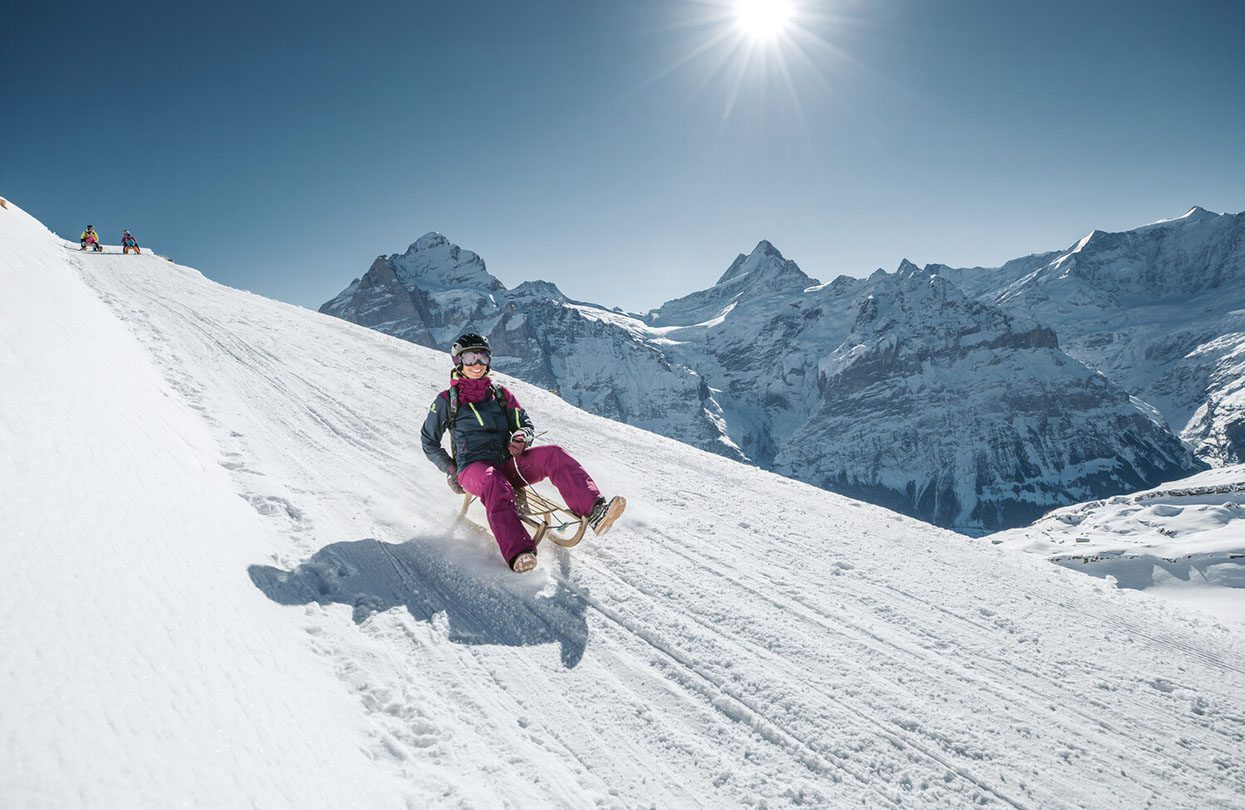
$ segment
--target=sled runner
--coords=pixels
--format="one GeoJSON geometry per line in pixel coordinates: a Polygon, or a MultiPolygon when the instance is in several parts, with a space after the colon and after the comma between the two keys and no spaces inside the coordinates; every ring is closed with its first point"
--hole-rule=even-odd
{"type": "MultiPolygon", "coordinates": [[[[530,487],[516,488],[516,505],[520,520],[533,530],[533,542],[538,545],[546,537],[560,547],[573,547],[581,541],[588,525],[588,519],[571,513],[566,507],[545,497],[530,487]]],[[[465,518],[469,507],[477,500],[476,496],[465,494],[459,518],[465,518]]]]}

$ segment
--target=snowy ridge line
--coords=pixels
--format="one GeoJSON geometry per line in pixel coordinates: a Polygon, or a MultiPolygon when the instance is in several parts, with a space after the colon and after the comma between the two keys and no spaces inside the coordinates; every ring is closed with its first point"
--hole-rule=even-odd
{"type": "Polygon", "coordinates": [[[1235,482],[1227,484],[1198,487],[1181,488],[1137,493],[1129,497],[1135,501],[1141,501],[1164,497],[1195,497],[1213,494],[1228,494],[1238,492],[1245,492],[1245,482],[1235,482]]]}
{"type": "Polygon", "coordinates": [[[1230,494],[1245,491],[1245,482],[1232,482],[1227,484],[1157,490],[1151,490],[1143,492],[1086,502],[1060,511],[1043,519],[1057,521],[1073,525],[1076,523],[1076,512],[1087,511],[1110,505],[1125,503],[1136,503],[1168,497],[1199,497],[1207,495],[1230,494]]]}
{"type": "Polygon", "coordinates": [[[1122,550],[1117,553],[1109,553],[1078,555],[1053,555],[1048,558],[1051,562],[1059,563],[1068,562],[1080,562],[1084,564],[1116,560],[1159,560],[1170,563],[1178,563],[1183,561],[1224,559],[1228,560],[1245,559],[1245,553],[1200,552],[1175,557],[1171,557],[1148,553],[1132,553],[1126,550],[1122,550]]]}
{"type": "MultiPolygon", "coordinates": [[[[743,586],[757,599],[767,601],[788,613],[794,604],[802,608],[808,620],[834,635],[841,635],[844,623],[856,630],[859,636],[872,638],[877,644],[865,644],[858,638],[849,640],[876,654],[880,654],[897,663],[903,663],[905,653],[933,661],[937,660],[944,670],[993,693],[1004,706],[1010,706],[1015,699],[1024,698],[1033,708],[1042,709],[1055,697],[1037,691],[1031,687],[1014,683],[1015,694],[1010,694],[955,661],[947,654],[927,647],[898,644],[884,639],[863,626],[860,620],[849,620],[843,615],[830,615],[807,603],[797,595],[787,594],[793,603],[781,603],[766,594],[764,588],[743,586]]],[[[909,745],[981,789],[998,795],[997,791],[962,767],[946,761],[942,756],[929,750],[913,739],[914,731],[895,719],[885,720],[844,703],[819,685],[805,680],[804,685],[818,692],[830,700],[843,705],[863,719],[878,727],[897,745],[909,745]]],[[[1079,711],[1078,715],[1089,722],[1084,730],[1062,724],[1067,731],[1083,738],[1098,725],[1107,726],[1101,720],[1079,711]]],[[[1110,742],[1101,739],[1084,739],[1091,748],[1080,749],[1084,755],[1110,742]]],[[[923,731],[922,736],[935,743],[953,744],[947,737],[923,731]]],[[[1126,755],[1136,757],[1138,753],[1126,743],[1108,746],[1126,755]]],[[[753,654],[774,660],[773,654],[754,644],[749,644],[753,654]]],[[[733,580],[742,585],[744,579],[758,579],[754,574],[731,573],[733,580]]],[[[997,669],[985,668],[999,677],[1001,683],[1009,683],[1007,674],[997,669]]],[[[1177,778],[1193,790],[1199,786],[1181,773],[1177,778]]],[[[1202,738],[1201,743],[1209,750],[1231,755],[1202,738]]],[[[1150,767],[1159,770],[1162,763],[1149,757],[1150,767]]],[[[891,685],[880,678],[877,682],[880,690],[891,685]]],[[[1158,713],[1147,709],[1146,714],[1162,719],[1158,713]]],[[[907,627],[898,627],[905,633],[913,635],[907,627]]],[[[1016,804],[1005,796],[999,795],[1000,799],[1016,804]]],[[[688,562],[698,562],[687,555],[688,562]]]]}

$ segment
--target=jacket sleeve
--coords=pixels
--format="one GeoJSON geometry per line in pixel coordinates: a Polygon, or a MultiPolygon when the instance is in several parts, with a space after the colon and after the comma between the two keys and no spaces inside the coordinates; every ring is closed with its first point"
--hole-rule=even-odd
{"type": "Polygon", "coordinates": [[[442,446],[442,439],[448,427],[449,417],[449,404],[448,397],[439,395],[430,408],[421,431],[421,440],[423,450],[428,459],[444,473],[449,474],[454,465],[453,460],[442,446]]]}
{"type": "Polygon", "coordinates": [[[524,428],[528,432],[529,446],[535,434],[532,422],[526,411],[520,404],[512,392],[503,386],[499,386],[505,395],[506,401],[506,410],[511,433],[524,428]]]}

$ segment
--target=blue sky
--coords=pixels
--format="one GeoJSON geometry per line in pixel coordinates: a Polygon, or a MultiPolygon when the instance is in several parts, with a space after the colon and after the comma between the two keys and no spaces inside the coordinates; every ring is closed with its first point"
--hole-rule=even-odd
{"type": "Polygon", "coordinates": [[[737,29],[731,3],[676,0],[237,3],[32,4],[8,10],[0,59],[0,191],[68,238],[92,221],[110,243],[128,226],[140,240],[224,283],[313,308],[333,296],[381,254],[397,252],[431,229],[478,253],[508,287],[535,277],[553,281],[571,296],[640,311],[713,283],[735,257],[764,237],[821,280],[894,268],[900,260],[983,265],[1070,244],[1091,228],[1122,229],[1181,213],[1195,203],[1221,212],[1245,210],[1245,3],[1065,0],[794,0],[793,28],[744,62],[749,39],[737,29]]]}

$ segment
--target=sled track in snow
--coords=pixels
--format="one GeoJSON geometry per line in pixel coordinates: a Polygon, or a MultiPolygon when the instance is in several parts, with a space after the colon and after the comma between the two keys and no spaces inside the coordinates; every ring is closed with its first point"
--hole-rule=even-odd
{"type": "MultiPolygon", "coordinates": [[[[1126,692],[1116,698],[1118,702],[1129,705],[1106,705],[1088,693],[1077,690],[1073,693],[1088,703],[1106,708],[1118,715],[1126,708],[1131,707],[1136,715],[1149,717],[1157,728],[1169,719],[1168,715],[1152,704],[1143,701],[1126,692]]],[[[856,578],[847,587],[861,584],[874,589],[882,589],[908,598],[928,608],[961,620],[989,632],[989,628],[970,618],[962,616],[936,603],[885,583],[876,583],[856,578]]],[[[987,660],[1025,675],[1040,683],[1045,680],[1039,672],[1001,658],[983,650],[973,650],[972,655],[978,660],[987,660]]],[[[1223,716],[1243,725],[1240,732],[1227,731],[1209,723],[1200,724],[1205,731],[1231,744],[1239,744],[1245,741],[1245,719],[1223,716]]],[[[1219,657],[1190,656],[1211,668],[1227,673],[1239,672],[1234,666],[1220,663],[1219,657]]],[[[1204,738],[1200,740],[1208,749],[1233,758],[1236,754],[1218,747],[1204,738]]],[[[1105,725],[1101,719],[1093,717],[1078,709],[1077,713],[1092,725],[1105,725]]],[[[1114,624],[1124,630],[1137,626],[1117,619],[1114,624]]],[[[986,668],[1002,678],[1008,675],[1001,668],[986,668]]],[[[1104,625],[1111,626],[1111,622],[1094,613],[1090,618],[1097,619],[1104,625]]],[[[1042,601],[1050,601],[1027,591],[1025,596],[1042,601]]],[[[1158,647],[1178,647],[1187,645],[1169,643],[1154,645],[1158,647]]],[[[1141,632],[1133,633],[1153,642],[1153,637],[1141,632]]],[[[1034,696],[1046,700],[1051,698],[1035,691],[1034,696]]],[[[1073,606],[1057,602],[1072,611],[1073,606]]],[[[1065,688],[1077,689],[1077,683],[1065,688]]],[[[1110,732],[1116,730],[1106,726],[1110,732]]],[[[1245,773],[1240,779],[1245,780],[1245,773]]]]}
{"type": "MultiPolygon", "coordinates": [[[[869,782],[867,776],[841,762],[827,760],[827,755],[807,739],[772,718],[720,678],[696,665],[693,657],[676,646],[657,637],[649,630],[627,619],[621,614],[603,605],[559,572],[550,572],[549,576],[573,594],[586,606],[623,631],[627,636],[638,640],[677,666],[675,677],[680,686],[700,696],[708,707],[732,723],[742,723],[750,727],[762,738],[786,752],[794,760],[820,778],[833,771],[842,772],[890,807],[902,806],[869,782]]],[[[492,535],[470,521],[457,521],[455,527],[471,532],[493,544],[492,535]]],[[[599,567],[589,565],[597,574],[603,573],[599,567]]],[[[542,621],[546,618],[533,611],[535,616],[542,621]]],[[[394,560],[396,565],[403,565],[400,560],[394,560]]]]}
{"type": "MultiPolygon", "coordinates": [[[[943,606],[886,582],[874,582],[859,575],[835,580],[838,587],[860,594],[862,588],[902,597],[983,631],[979,636],[984,642],[998,631],[974,619],[952,611],[943,606]]],[[[1012,676],[1018,672],[1031,678],[1038,683],[1049,683],[1048,678],[1011,660],[1005,660],[989,652],[989,644],[982,649],[967,650],[961,643],[960,647],[977,661],[988,660],[1003,668],[982,667],[999,677],[999,683],[1014,683],[1012,676]]],[[[930,656],[941,656],[957,666],[953,657],[942,651],[919,644],[921,637],[944,637],[935,631],[918,633],[914,625],[920,620],[920,612],[911,612],[903,614],[914,626],[898,625],[917,645],[917,649],[930,656]]],[[[1151,703],[1145,703],[1126,692],[1120,699],[1130,704],[1137,714],[1150,717],[1156,727],[1162,725],[1169,717],[1151,703]]],[[[787,593],[791,599],[828,621],[838,622],[840,617],[828,614],[821,608],[808,602],[798,593],[787,593]]],[[[1241,734],[1226,731],[1209,724],[1202,724],[1202,728],[1212,734],[1224,737],[1228,743],[1241,743],[1241,734]]],[[[1020,687],[1027,689],[1036,700],[1048,702],[1055,699],[1030,685],[1020,687]]],[[[1228,672],[1234,671],[1234,667],[1217,664],[1218,658],[1208,660],[1192,656],[1212,668],[1228,672]]],[[[1106,705],[1091,699],[1089,693],[1075,692],[1088,701],[1117,711],[1124,707],[1106,705]]],[[[1102,720],[1076,710],[1092,727],[1102,724],[1102,720]]],[[[1230,756],[1234,755],[1203,739],[1203,744],[1209,749],[1230,756]]],[[[1059,603],[1063,607],[1073,611],[1075,606],[1059,603]]],[[[1121,621],[1121,627],[1130,628],[1135,626],[1121,621]]],[[[1043,597],[1026,592],[1026,596],[1039,599],[1043,597]]],[[[1174,643],[1162,646],[1189,647],[1174,643]]],[[[1148,639],[1153,638],[1143,633],[1136,633],[1148,639]]],[[[763,592],[758,594],[758,598],[767,598],[763,592]]],[[[767,586],[773,587],[774,583],[766,582],[767,586]]],[[[879,639],[884,644],[890,643],[879,639]]]]}
{"type": "MultiPolygon", "coordinates": [[[[910,748],[980,790],[1013,807],[1027,807],[1024,803],[1005,794],[965,768],[950,761],[943,755],[917,740],[913,732],[896,721],[867,712],[827,690],[821,684],[811,681],[794,665],[754,641],[746,641],[737,636],[722,636],[732,644],[747,648],[751,655],[769,662],[773,667],[786,673],[796,682],[844,710],[862,730],[880,733],[899,749],[910,748]]],[[[715,572],[742,588],[759,602],[766,602],[783,611],[789,611],[793,604],[777,601],[761,589],[745,585],[743,580],[750,577],[741,577],[738,571],[727,572],[715,565],[715,572]]],[[[875,640],[876,644],[866,644],[859,638],[849,640],[902,665],[903,661],[897,653],[906,652],[854,623],[850,627],[875,640]]],[[[810,623],[834,635],[842,636],[842,624],[837,623],[838,618],[827,615],[796,598],[793,602],[809,613],[816,614],[827,621],[804,617],[810,623]]],[[[720,630],[695,614],[687,614],[689,618],[705,630],[722,635],[720,630]]],[[[980,683],[982,679],[944,665],[944,670],[953,675],[980,683]]],[[[613,573],[614,578],[650,598],[659,597],[613,573]]],[[[676,554],[702,568],[706,562],[676,549],[676,554]]],[[[882,691],[891,685],[880,678],[875,678],[875,682],[882,691]]],[[[937,744],[946,740],[923,734],[930,743],[937,744]]]]}
{"type": "MultiPolygon", "coordinates": [[[[1028,806],[1001,792],[961,767],[948,761],[939,754],[912,739],[910,734],[896,733],[888,722],[857,708],[818,685],[799,678],[793,669],[793,665],[753,642],[744,642],[731,637],[731,644],[748,648],[753,655],[765,660],[786,673],[795,676],[802,686],[809,688],[846,712],[861,729],[880,733],[898,749],[911,748],[982,791],[1015,808],[1025,808],[1028,806]]],[[[713,685],[724,694],[747,708],[755,717],[763,719],[765,723],[780,728],[765,711],[709,673],[696,666],[690,657],[670,645],[654,639],[650,633],[588,597],[581,596],[589,606],[626,630],[637,636],[713,685]]],[[[806,751],[824,761],[825,756],[813,742],[789,730],[782,729],[792,739],[797,741],[806,751]]],[[[721,634],[710,624],[689,613],[689,618],[703,628],[721,634]]],[[[867,782],[856,772],[837,762],[835,766],[850,773],[868,787],[867,782]]],[[[569,590],[577,592],[576,586],[559,577],[569,590]]],[[[648,597],[654,596],[631,583],[632,588],[648,597]]],[[[901,805],[888,797],[884,797],[893,806],[901,805]]]]}
{"type": "MultiPolygon", "coordinates": [[[[773,590],[773,582],[759,587],[744,584],[745,579],[757,584],[758,577],[731,571],[730,579],[745,589],[754,599],[765,601],[786,612],[795,604],[802,609],[804,619],[831,634],[843,637],[901,665],[913,655],[920,655],[947,673],[995,696],[1004,711],[1021,698],[1034,709],[1033,716],[1043,716],[1051,703],[1065,703],[1058,694],[1053,695],[1039,691],[1032,686],[1016,684],[1011,680],[1016,671],[1030,672],[1014,666],[1010,672],[991,667],[982,668],[999,677],[997,683],[974,674],[946,653],[917,644],[901,646],[870,631],[857,619],[849,619],[846,614],[832,615],[795,595],[787,594],[792,603],[778,602],[766,592],[773,590]],[[1012,683],[1016,693],[1009,693],[998,685],[1012,683]],[[843,634],[845,627],[856,631],[855,639],[843,634]]],[[[1112,764],[1093,753],[1104,748],[1115,751],[1120,762],[1144,755],[1152,772],[1160,771],[1164,762],[1147,751],[1141,752],[1110,737],[1085,739],[1079,752],[1106,768],[1112,764]]],[[[990,788],[966,770],[950,764],[912,739],[911,733],[896,721],[883,719],[852,708],[871,723],[889,727],[887,731],[902,738],[914,747],[985,790],[990,788]]],[[[1069,726],[1061,717],[1047,718],[1047,722],[1056,721],[1071,736],[1083,738],[1098,728],[1111,732],[1116,731],[1101,720],[1077,710],[1076,714],[1086,722],[1084,727],[1069,726]]],[[[1134,700],[1134,705],[1152,717],[1156,726],[1161,726],[1168,718],[1157,713],[1152,706],[1134,700]]],[[[1202,745],[1208,750],[1230,760],[1232,753],[1201,739],[1202,745]]],[[[1171,776],[1195,791],[1199,786],[1181,772],[1171,776]]],[[[837,702],[843,702],[819,686],[805,682],[806,686],[837,702]]],[[[706,562],[677,549],[676,553],[702,568],[706,562]]],[[[753,644],[754,654],[763,656],[771,653],[753,644]]],[[[1191,763],[1180,761],[1181,769],[1199,769],[1191,763]]],[[[936,744],[947,740],[925,734],[926,738],[936,744]]],[[[914,632],[906,627],[891,625],[910,635],[914,632]]],[[[1229,736],[1211,727],[1201,726],[1207,730],[1229,736]]],[[[883,690],[890,685],[879,680],[879,688],[883,690]]],[[[719,575],[727,573],[718,567],[719,575]]],[[[995,663],[1005,663],[995,657],[995,663]]]]}
{"type": "Polygon", "coordinates": [[[902,806],[880,791],[856,770],[841,762],[828,762],[825,756],[812,742],[776,721],[746,697],[713,674],[696,665],[692,657],[674,645],[658,638],[645,628],[630,621],[586,594],[574,584],[559,574],[553,574],[555,578],[596,612],[632,636],[639,639],[664,656],[680,666],[683,684],[699,694],[715,709],[734,722],[744,722],[766,740],[787,750],[795,760],[815,774],[822,775],[831,769],[846,773],[892,808],[902,806]],[[736,705],[723,705],[722,698],[727,698],[736,705]]]}
{"type": "MultiPolygon", "coordinates": [[[[414,593],[428,586],[425,578],[412,571],[404,560],[392,553],[388,544],[373,540],[400,580],[414,593]]],[[[554,752],[557,756],[569,756],[580,764],[586,774],[594,771],[593,763],[581,757],[573,742],[567,742],[561,738],[557,725],[544,728],[544,733],[553,738],[561,750],[554,752]]],[[[508,685],[498,678],[489,666],[481,660],[474,647],[453,645],[475,661],[480,670],[488,675],[499,693],[510,695],[517,699],[508,685]]],[[[460,530],[477,534],[491,545],[494,541],[487,532],[470,522],[456,519],[450,533],[460,530]]],[[[674,790],[683,796],[679,803],[702,804],[705,797],[690,794],[678,783],[662,785],[663,789],[674,790]]],[[[522,602],[534,621],[546,624],[550,623],[550,617],[535,609],[526,602],[522,602]]],[[[591,599],[585,599],[581,591],[563,583],[586,606],[591,607],[591,599]]]]}

